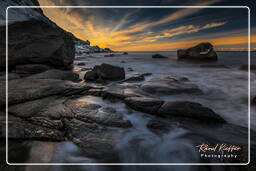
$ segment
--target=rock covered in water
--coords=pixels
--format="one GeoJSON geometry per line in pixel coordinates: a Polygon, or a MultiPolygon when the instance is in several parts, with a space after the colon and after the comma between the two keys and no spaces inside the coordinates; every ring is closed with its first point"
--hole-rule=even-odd
{"type": "Polygon", "coordinates": [[[207,42],[205,43],[201,43],[191,48],[185,49],[186,50],[179,49],[177,52],[178,59],[183,59],[200,60],[217,60],[217,53],[214,51],[213,46],[211,43],[207,42]]]}
{"type": "Polygon", "coordinates": [[[190,93],[200,93],[202,92],[197,85],[189,83],[186,81],[184,81],[184,77],[182,78],[170,77],[166,77],[160,78],[160,77],[158,78],[154,78],[142,84],[141,88],[145,91],[152,94],[166,94],[171,95],[171,94],[190,93]]]}
{"type": "Polygon", "coordinates": [[[147,125],[146,125],[149,129],[154,131],[155,130],[168,131],[169,129],[168,124],[165,123],[161,121],[157,120],[151,120],[149,121],[148,121],[147,125]]]}
{"type": "Polygon", "coordinates": [[[104,64],[93,66],[95,67],[91,70],[93,71],[88,71],[85,75],[84,79],[88,81],[95,81],[99,79],[106,80],[106,81],[109,80],[113,81],[117,80],[121,80],[125,78],[125,72],[124,68],[117,66],[112,65],[103,63],[104,64]]]}
{"type": "Polygon", "coordinates": [[[152,54],[152,58],[169,58],[160,54],[154,54],[153,56],[152,54]]]}

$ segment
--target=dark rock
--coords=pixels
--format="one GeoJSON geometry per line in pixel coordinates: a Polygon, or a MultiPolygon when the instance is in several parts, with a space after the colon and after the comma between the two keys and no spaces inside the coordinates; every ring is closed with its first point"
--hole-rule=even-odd
{"type": "Polygon", "coordinates": [[[132,76],[131,77],[124,80],[123,82],[133,82],[144,81],[145,80],[145,76],[148,76],[152,74],[150,73],[138,73],[140,74],[136,74],[132,76]]]}
{"type": "Polygon", "coordinates": [[[104,55],[104,57],[114,57],[116,55],[112,54],[106,54],[108,55],[104,55]]]}
{"type": "MultiPolygon", "coordinates": [[[[30,64],[44,64],[63,69],[70,69],[70,65],[72,64],[75,55],[75,51],[74,44],[71,34],[66,32],[50,21],[47,17],[43,16],[49,23],[39,20],[32,19],[27,21],[13,23],[8,26],[9,33],[8,40],[9,45],[8,48],[8,64],[10,69],[17,65],[30,64]]],[[[0,42],[1,47],[0,52],[0,59],[1,57],[0,66],[1,68],[5,68],[5,36],[2,36],[1,35],[0,42]]],[[[5,26],[0,28],[0,34],[5,35],[5,26]]]]}
{"type": "Polygon", "coordinates": [[[134,71],[134,69],[130,67],[128,67],[127,70],[131,72],[132,71],[134,71]]]}
{"type": "Polygon", "coordinates": [[[108,142],[108,141],[101,138],[79,138],[81,139],[76,139],[72,141],[80,147],[81,147],[86,156],[98,159],[101,161],[110,162],[115,162],[119,161],[118,157],[117,152],[112,144],[113,143],[108,142]]]}
{"type": "MultiPolygon", "coordinates": [[[[248,65],[242,65],[242,67],[241,65],[239,69],[241,70],[248,71],[249,70],[248,65]]],[[[250,70],[256,70],[256,65],[250,65],[250,70]]]]}
{"type": "Polygon", "coordinates": [[[131,82],[144,81],[145,80],[144,75],[135,75],[131,77],[124,80],[124,82],[131,82]]]}
{"type": "Polygon", "coordinates": [[[99,91],[101,91],[100,95],[104,98],[109,99],[120,99],[122,100],[126,98],[127,97],[139,97],[150,96],[147,93],[139,89],[139,87],[135,85],[129,85],[129,83],[124,83],[126,84],[118,84],[107,87],[101,90],[99,91]]]}
{"type": "Polygon", "coordinates": [[[92,70],[93,71],[90,71],[86,72],[85,76],[84,77],[85,80],[90,81],[96,81],[94,80],[98,79],[98,77],[97,72],[96,72],[92,70]]]}
{"type": "Polygon", "coordinates": [[[83,63],[77,63],[78,66],[85,66],[87,64],[83,63]]]}
{"type": "Polygon", "coordinates": [[[126,105],[133,109],[137,111],[139,111],[152,114],[156,114],[158,110],[161,106],[163,103],[163,101],[158,99],[144,96],[145,97],[129,97],[124,100],[126,105]]]}
{"type": "Polygon", "coordinates": [[[177,51],[178,59],[183,59],[200,60],[217,60],[217,55],[213,48],[212,44],[211,44],[207,42],[205,43],[201,43],[191,48],[189,48],[185,50],[179,50],[177,51]]]}
{"type": "Polygon", "coordinates": [[[165,101],[162,106],[161,106],[157,112],[157,115],[164,117],[171,117],[175,116],[182,117],[193,118],[198,120],[202,120],[205,122],[225,122],[225,120],[214,112],[214,111],[201,105],[202,104],[192,102],[184,101],[165,101]]]}
{"type": "MultiPolygon", "coordinates": [[[[51,129],[46,127],[33,124],[20,118],[9,115],[8,120],[8,138],[13,139],[27,139],[32,140],[30,139],[41,140],[61,141],[62,141],[65,139],[64,132],[61,131],[56,129],[51,129]]],[[[3,138],[7,137],[6,136],[5,132],[6,133],[5,129],[6,125],[5,124],[5,120],[0,119],[0,129],[3,130],[5,130],[0,133],[0,137],[3,138]]]]}
{"type": "Polygon", "coordinates": [[[123,52],[123,55],[128,55],[128,53],[127,52],[123,52]]]}
{"type": "Polygon", "coordinates": [[[46,71],[50,69],[50,67],[46,65],[40,64],[28,64],[24,65],[17,65],[15,68],[15,73],[16,73],[23,76],[29,76],[29,75],[41,73],[46,71]]]}
{"type": "Polygon", "coordinates": [[[255,96],[252,101],[253,104],[256,104],[256,96],[255,96]]]}
{"type": "MultiPolygon", "coordinates": [[[[20,77],[18,74],[14,73],[8,73],[8,80],[10,80],[19,79],[20,77]]],[[[6,74],[5,74],[1,76],[0,77],[0,81],[6,81],[6,74]]]]}
{"type": "Polygon", "coordinates": [[[142,90],[143,90],[149,93],[156,94],[172,94],[189,93],[201,93],[201,90],[194,84],[186,83],[185,84],[183,79],[179,80],[179,78],[167,77],[163,77],[165,78],[154,78],[149,81],[146,82],[141,86],[142,90]]]}
{"type": "MultiPolygon", "coordinates": [[[[83,91],[87,89],[88,89],[88,87],[79,85],[68,81],[52,79],[35,79],[26,78],[22,79],[10,80],[8,83],[8,101],[9,105],[11,105],[41,98],[56,95],[66,96],[69,95],[78,94],[83,91]]],[[[5,85],[6,85],[5,81],[1,81],[3,82],[0,82],[1,89],[0,90],[0,107],[6,106],[5,105],[5,85]]]]}
{"type": "Polygon", "coordinates": [[[35,118],[41,117],[41,118],[45,117],[45,122],[49,122],[46,118],[51,118],[55,120],[66,118],[75,118],[88,123],[97,123],[103,125],[115,127],[121,127],[126,128],[132,126],[129,120],[123,120],[123,114],[119,112],[111,110],[107,107],[103,107],[98,104],[90,102],[90,97],[84,97],[68,99],[69,98],[53,96],[27,102],[15,105],[9,106],[9,112],[14,115],[25,118],[35,118]]]}
{"type": "Polygon", "coordinates": [[[153,56],[152,54],[152,58],[169,58],[160,54],[154,54],[153,56]]]}
{"type": "Polygon", "coordinates": [[[119,67],[108,64],[102,63],[104,64],[94,66],[93,70],[92,71],[88,71],[85,75],[84,79],[90,81],[95,81],[99,78],[100,78],[104,80],[121,80],[125,78],[125,73],[124,68],[119,67]]]}
{"type": "Polygon", "coordinates": [[[54,69],[50,69],[52,70],[48,70],[44,72],[37,74],[35,74],[27,78],[34,79],[55,79],[64,80],[75,81],[79,81],[80,79],[79,80],[79,76],[78,74],[71,71],[67,71],[54,69]]]}

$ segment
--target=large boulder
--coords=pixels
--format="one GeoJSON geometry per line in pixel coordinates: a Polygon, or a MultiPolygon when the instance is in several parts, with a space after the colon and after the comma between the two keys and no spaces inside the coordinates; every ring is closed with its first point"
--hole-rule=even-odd
{"type": "Polygon", "coordinates": [[[177,51],[178,59],[183,59],[200,60],[217,60],[217,55],[213,48],[213,45],[211,43],[205,42],[207,43],[201,43],[191,48],[184,50],[181,49],[177,51]]]}
{"type": "MultiPolygon", "coordinates": [[[[69,69],[73,61],[75,54],[75,50],[73,38],[72,34],[65,31],[59,27],[45,16],[40,8],[38,9],[28,9],[30,8],[22,9],[15,9],[9,8],[8,11],[9,16],[8,35],[8,61],[9,69],[13,69],[16,65],[29,64],[44,64],[53,66],[57,68],[65,69],[69,69]]],[[[1,69],[5,68],[6,62],[5,45],[6,47],[5,29],[5,25],[0,25],[0,36],[0,46],[0,67],[1,69]]],[[[10,0],[5,2],[1,8],[9,6],[20,5],[32,5],[39,6],[38,2],[35,0],[25,0],[24,2],[20,2],[15,0],[10,0]]]]}
{"type": "Polygon", "coordinates": [[[93,71],[88,71],[85,75],[84,79],[88,81],[106,80],[121,80],[125,78],[125,72],[124,68],[117,66],[112,65],[103,63],[104,64],[93,66],[95,67],[91,70],[93,71]]]}

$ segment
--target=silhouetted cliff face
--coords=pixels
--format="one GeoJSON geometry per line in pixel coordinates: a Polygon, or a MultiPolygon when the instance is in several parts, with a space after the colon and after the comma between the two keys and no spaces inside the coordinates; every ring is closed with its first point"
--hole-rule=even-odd
{"type": "MultiPolygon", "coordinates": [[[[75,54],[75,50],[73,38],[72,34],[65,31],[59,27],[45,16],[40,8],[9,8],[8,11],[8,64],[9,68],[13,68],[17,65],[26,64],[46,64],[55,67],[55,68],[68,69],[73,62],[75,54]]],[[[0,22],[0,32],[1,36],[0,41],[0,68],[5,68],[6,59],[5,48],[6,44],[5,29],[5,24],[2,19],[0,22]]],[[[12,0],[8,0],[1,3],[1,11],[5,11],[7,6],[17,6],[24,5],[32,6],[37,6],[40,4],[35,0],[26,0],[22,1],[12,0]]],[[[1,17],[5,19],[5,14],[1,17]]]]}

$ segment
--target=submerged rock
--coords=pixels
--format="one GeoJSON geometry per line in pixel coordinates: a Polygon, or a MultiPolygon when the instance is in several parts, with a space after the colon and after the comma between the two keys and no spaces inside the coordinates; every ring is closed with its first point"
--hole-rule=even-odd
{"type": "Polygon", "coordinates": [[[95,81],[99,79],[106,80],[113,80],[113,81],[117,80],[121,80],[125,78],[125,72],[124,68],[118,66],[114,66],[109,64],[102,63],[104,64],[93,66],[95,67],[91,70],[93,71],[88,71],[85,75],[84,79],[90,81],[95,81]]]}
{"type": "Polygon", "coordinates": [[[183,59],[200,60],[217,60],[217,55],[213,48],[213,45],[211,43],[205,42],[207,43],[201,43],[191,48],[189,48],[185,50],[181,50],[181,49],[177,51],[178,59],[183,59]]]}
{"type": "Polygon", "coordinates": [[[169,58],[160,54],[154,54],[153,56],[152,54],[152,58],[169,58]]]}
{"type": "Polygon", "coordinates": [[[166,131],[164,132],[169,131],[169,126],[165,123],[161,121],[157,120],[152,120],[148,121],[148,122],[146,126],[148,126],[146,127],[153,131],[158,130],[164,131],[166,131]]]}
{"type": "Polygon", "coordinates": [[[172,77],[165,77],[163,78],[154,78],[146,82],[141,86],[142,90],[152,94],[165,94],[165,95],[185,93],[200,93],[202,92],[198,87],[197,85],[186,82],[188,80],[184,80],[184,78],[181,79],[172,77]]]}

